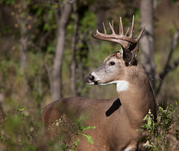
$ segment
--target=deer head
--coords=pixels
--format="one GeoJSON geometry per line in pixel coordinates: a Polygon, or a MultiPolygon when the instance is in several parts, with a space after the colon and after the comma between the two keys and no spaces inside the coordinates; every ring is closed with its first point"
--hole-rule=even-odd
{"type": "Polygon", "coordinates": [[[144,27],[141,31],[137,38],[133,38],[134,28],[134,16],[133,16],[131,29],[128,28],[126,33],[124,34],[123,26],[121,16],[120,19],[119,34],[117,35],[114,30],[114,26],[109,23],[110,29],[111,27],[112,34],[107,35],[106,29],[103,22],[104,34],[99,32],[97,29],[96,34],[96,35],[90,34],[95,38],[101,40],[103,40],[117,43],[121,45],[121,50],[116,52],[115,52],[106,58],[102,64],[90,74],[87,78],[87,83],[90,84],[98,84],[103,85],[113,83],[119,83],[119,81],[125,84],[125,88],[127,84],[124,80],[125,78],[125,72],[129,66],[134,66],[136,63],[136,58],[139,48],[139,47],[138,43],[141,37],[144,30],[144,27]],[[129,32],[130,29],[130,34],[129,32]]]}

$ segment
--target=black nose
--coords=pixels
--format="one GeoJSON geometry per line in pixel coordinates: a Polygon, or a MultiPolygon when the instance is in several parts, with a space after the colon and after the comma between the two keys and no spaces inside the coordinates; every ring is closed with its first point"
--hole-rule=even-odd
{"type": "Polygon", "coordinates": [[[86,77],[86,81],[87,83],[94,82],[94,76],[90,74],[86,77]]]}
{"type": "Polygon", "coordinates": [[[89,77],[88,75],[89,80],[94,81],[94,76],[90,74],[89,77]]]}

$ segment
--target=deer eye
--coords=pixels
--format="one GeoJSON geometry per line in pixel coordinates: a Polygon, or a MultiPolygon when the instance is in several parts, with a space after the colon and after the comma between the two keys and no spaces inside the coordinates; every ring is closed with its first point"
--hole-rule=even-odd
{"type": "Polygon", "coordinates": [[[111,66],[115,65],[115,62],[111,61],[110,63],[109,61],[109,66],[111,66]]]}

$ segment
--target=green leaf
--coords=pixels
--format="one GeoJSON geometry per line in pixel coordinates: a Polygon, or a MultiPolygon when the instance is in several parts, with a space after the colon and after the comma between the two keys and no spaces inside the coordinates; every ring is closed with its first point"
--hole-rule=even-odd
{"type": "Polygon", "coordinates": [[[77,147],[80,141],[78,138],[74,143],[75,147],[77,147]]]}
{"type": "Polygon", "coordinates": [[[143,120],[146,120],[148,116],[148,113],[144,118],[143,120]]]}
{"type": "Polygon", "coordinates": [[[97,127],[93,126],[95,127],[91,126],[86,126],[88,127],[83,127],[82,130],[83,131],[91,129],[95,129],[97,127]]]}
{"type": "Polygon", "coordinates": [[[166,115],[166,113],[162,107],[160,105],[159,108],[160,109],[162,113],[166,115]]]}
{"type": "Polygon", "coordinates": [[[151,126],[152,122],[152,120],[150,116],[149,115],[148,122],[148,126],[151,126]]]}
{"type": "Polygon", "coordinates": [[[75,150],[77,147],[80,141],[78,138],[77,138],[75,142],[73,144],[74,147],[70,150],[74,151],[75,151],[75,150]]]}
{"type": "Polygon", "coordinates": [[[83,134],[81,134],[89,143],[94,144],[93,140],[92,140],[91,136],[90,136],[86,134],[81,133],[83,134]]]}
{"type": "Polygon", "coordinates": [[[19,106],[18,109],[18,111],[22,112],[23,111],[27,108],[19,106]]]}
{"type": "Polygon", "coordinates": [[[43,15],[42,14],[43,9],[42,8],[38,8],[37,12],[37,16],[43,15]]]}

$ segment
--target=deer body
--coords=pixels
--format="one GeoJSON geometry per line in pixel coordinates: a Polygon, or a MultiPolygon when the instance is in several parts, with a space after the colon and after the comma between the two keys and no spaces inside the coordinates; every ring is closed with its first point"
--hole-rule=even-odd
{"type": "MultiPolygon", "coordinates": [[[[144,123],[143,119],[150,109],[152,113],[156,117],[156,109],[155,101],[151,87],[147,76],[141,65],[137,61],[134,57],[135,56],[128,53],[128,49],[122,47],[121,50],[114,53],[107,57],[101,65],[90,74],[87,78],[87,83],[93,85],[97,84],[99,85],[103,85],[115,83],[119,99],[110,99],[106,100],[102,99],[92,99],[75,97],[73,98],[67,98],[62,100],[56,101],[46,106],[42,114],[42,120],[47,128],[53,122],[58,119],[69,110],[73,110],[76,114],[73,115],[75,116],[85,112],[88,113],[89,117],[85,123],[85,124],[90,126],[94,126],[97,128],[85,131],[85,133],[91,136],[95,144],[90,144],[83,138],[79,138],[80,140],[79,146],[77,147],[77,151],[120,151],[124,150],[126,151],[139,149],[138,146],[138,141],[140,134],[136,130],[141,128],[141,125],[144,123]]],[[[134,49],[136,54],[136,45],[134,49]]]]}

